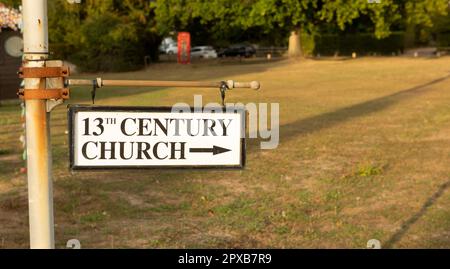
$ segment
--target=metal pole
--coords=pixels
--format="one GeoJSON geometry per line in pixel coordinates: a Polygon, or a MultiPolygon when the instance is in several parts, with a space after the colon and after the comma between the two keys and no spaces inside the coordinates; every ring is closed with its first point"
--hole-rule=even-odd
{"type": "MultiPolygon", "coordinates": [[[[26,100],[26,132],[28,188],[29,204],[30,248],[54,248],[53,196],[51,171],[52,167],[50,141],[49,114],[46,109],[46,100],[26,100]]],[[[24,54],[23,67],[45,67],[45,61],[48,57],[48,34],[47,11],[47,0],[22,0],[23,17],[24,54]]],[[[45,88],[45,79],[33,78],[27,78],[24,80],[26,89],[34,89],[45,88]]]]}

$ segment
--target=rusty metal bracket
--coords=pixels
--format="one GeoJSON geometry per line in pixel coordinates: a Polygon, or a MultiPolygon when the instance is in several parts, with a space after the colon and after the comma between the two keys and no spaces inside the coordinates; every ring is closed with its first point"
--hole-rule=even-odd
{"type": "MultiPolygon", "coordinates": [[[[58,77],[54,78],[46,78],[46,88],[67,88],[64,84],[64,77],[58,77]]],[[[65,99],[49,99],[51,100],[46,100],[46,102],[47,112],[51,112],[53,109],[59,105],[63,104],[63,103],[65,99]]],[[[45,67],[62,67],[63,65],[63,61],[57,60],[47,60],[45,65],[47,66],[45,67]]]]}
{"type": "Polygon", "coordinates": [[[69,99],[69,89],[67,88],[63,88],[59,89],[19,89],[18,93],[17,93],[20,99],[24,100],[35,99],[47,100],[52,99],[69,99]]]}
{"type": "Polygon", "coordinates": [[[53,109],[59,105],[60,105],[64,103],[64,99],[60,99],[54,100],[55,99],[51,99],[46,101],[47,112],[51,112],[53,109]]]}
{"type": "Polygon", "coordinates": [[[57,60],[45,60],[45,67],[20,67],[18,74],[20,78],[27,79],[36,79],[45,80],[44,88],[38,89],[19,89],[17,94],[20,99],[25,100],[33,99],[38,100],[46,100],[46,111],[50,112],[57,106],[63,103],[67,99],[69,98],[69,90],[64,84],[65,79],[70,75],[70,71],[69,67],[63,65],[63,61],[57,60]]]}
{"type": "Polygon", "coordinates": [[[20,67],[18,74],[20,78],[47,78],[68,77],[70,74],[70,69],[66,66],[60,66],[58,67],[20,67]]]}

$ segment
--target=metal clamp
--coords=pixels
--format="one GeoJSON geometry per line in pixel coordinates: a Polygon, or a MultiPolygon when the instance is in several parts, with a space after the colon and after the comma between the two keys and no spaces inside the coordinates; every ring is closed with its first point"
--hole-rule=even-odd
{"type": "Polygon", "coordinates": [[[220,88],[219,88],[221,96],[222,105],[224,108],[225,104],[225,98],[226,92],[229,88],[228,83],[224,81],[221,81],[220,84],[220,88]]]}
{"type": "Polygon", "coordinates": [[[61,89],[19,89],[18,93],[16,94],[18,95],[20,99],[24,100],[37,99],[43,100],[56,99],[69,99],[69,89],[67,88],[63,88],[61,89]]]}
{"type": "Polygon", "coordinates": [[[68,67],[66,66],[62,66],[58,67],[20,67],[18,74],[20,78],[49,78],[66,77],[70,75],[70,71],[68,67]]]}
{"type": "Polygon", "coordinates": [[[92,104],[95,104],[96,90],[101,87],[102,87],[102,80],[101,78],[97,78],[93,80],[92,81],[92,88],[91,92],[92,104]]]}

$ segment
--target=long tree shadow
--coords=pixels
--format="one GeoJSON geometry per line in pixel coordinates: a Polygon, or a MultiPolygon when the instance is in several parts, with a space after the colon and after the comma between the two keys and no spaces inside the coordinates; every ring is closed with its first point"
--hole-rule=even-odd
{"type": "MultiPolygon", "coordinates": [[[[284,125],[280,127],[280,141],[285,142],[298,136],[315,132],[323,129],[332,127],[349,119],[359,117],[385,109],[395,104],[404,100],[415,96],[426,91],[427,87],[441,82],[450,78],[450,74],[445,76],[417,86],[400,91],[390,95],[385,96],[347,107],[319,115],[300,120],[284,125]]],[[[400,230],[393,235],[383,246],[385,248],[390,248],[402,238],[412,225],[418,221],[426,212],[428,208],[434,204],[439,197],[441,197],[445,190],[450,187],[450,180],[440,186],[436,192],[427,200],[419,211],[402,224],[400,230]]],[[[249,144],[250,151],[256,151],[261,141],[260,139],[256,139],[249,144]]]]}
{"type": "Polygon", "coordinates": [[[427,211],[443,194],[450,186],[450,180],[440,185],[437,191],[433,195],[429,197],[423,205],[420,210],[413,215],[401,225],[400,229],[396,233],[392,235],[389,239],[383,246],[383,248],[392,248],[394,244],[400,241],[413,224],[415,224],[427,211]]]}
{"type": "MultiPolygon", "coordinates": [[[[444,81],[450,78],[450,74],[426,83],[385,96],[332,111],[300,120],[280,126],[280,142],[285,142],[298,136],[319,131],[326,128],[330,128],[338,124],[353,118],[364,116],[387,108],[399,102],[415,96],[418,94],[426,91],[427,87],[444,81]]],[[[261,141],[260,139],[255,139],[249,143],[249,150],[256,150],[261,141]]]]}

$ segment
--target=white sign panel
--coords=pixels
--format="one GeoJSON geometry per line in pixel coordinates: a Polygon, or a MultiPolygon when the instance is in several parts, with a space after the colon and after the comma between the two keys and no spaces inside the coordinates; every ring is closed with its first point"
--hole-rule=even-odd
{"type": "Polygon", "coordinates": [[[139,168],[243,168],[245,163],[245,111],[240,109],[229,112],[222,110],[224,112],[171,112],[171,108],[145,107],[113,107],[91,106],[69,106],[69,113],[70,167],[75,170],[82,169],[139,168]]]}

